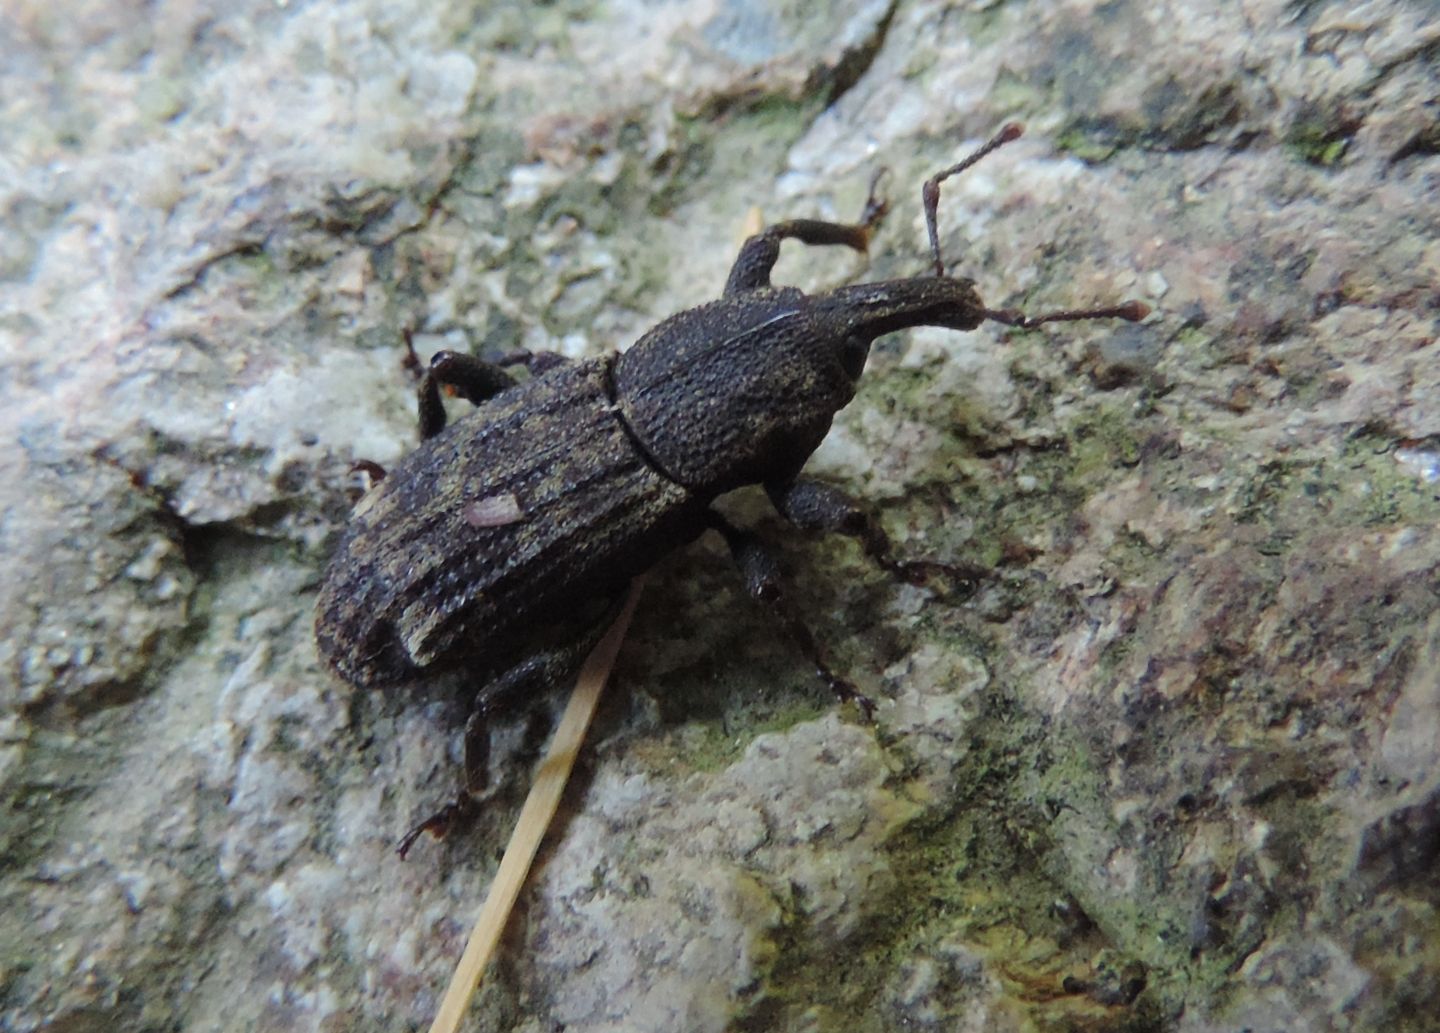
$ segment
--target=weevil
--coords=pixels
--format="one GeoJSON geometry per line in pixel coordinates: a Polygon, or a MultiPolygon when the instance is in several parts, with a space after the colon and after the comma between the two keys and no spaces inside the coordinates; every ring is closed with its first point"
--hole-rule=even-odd
{"type": "Polygon", "coordinates": [[[450,351],[438,352],[421,374],[418,392],[421,444],[388,472],[360,499],[318,592],[316,631],[320,651],[342,678],[361,687],[403,682],[448,668],[472,670],[481,685],[465,728],[465,787],[458,799],[412,831],[401,844],[402,854],[423,829],[440,835],[484,784],[486,719],[571,674],[598,638],[630,579],[709,529],[722,534],[752,596],[770,605],[822,678],[841,698],[869,704],[831,670],[809,630],[783,598],[776,561],[754,533],[732,525],[711,506],[718,496],[744,485],[761,485],[780,515],[800,529],[851,534],[880,566],[910,580],[968,572],[942,563],[900,561],[876,521],[837,489],[800,477],[803,467],[854,393],[875,338],[921,325],[966,331],[988,319],[1019,327],[1086,318],[1143,319],[1149,309],[1138,303],[1033,316],[985,307],[972,280],[946,275],[936,226],[940,183],[1021,134],[1013,123],[968,157],[925,181],[922,198],[933,263],[931,275],[845,286],[815,294],[770,283],[783,240],[864,250],[886,209],[874,183],[856,224],[800,219],[773,224],[744,241],[719,299],[665,319],[624,352],[581,361],[518,353],[496,364],[450,351]],[[475,410],[447,427],[441,387],[475,403],[475,410]],[[508,366],[527,365],[532,376],[517,383],[508,366]]]}

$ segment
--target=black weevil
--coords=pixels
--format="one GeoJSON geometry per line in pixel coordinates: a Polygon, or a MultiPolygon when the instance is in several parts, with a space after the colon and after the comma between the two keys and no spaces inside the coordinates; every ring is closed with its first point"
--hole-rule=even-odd
{"type": "Polygon", "coordinates": [[[869,707],[824,661],[812,635],[781,597],[777,564],[756,536],[731,524],[711,507],[717,496],[743,485],[761,484],[780,514],[800,528],[855,535],[878,564],[910,580],[961,570],[941,564],[898,562],[878,525],[840,491],[798,476],[852,395],[874,338],[921,324],[969,331],[987,319],[1021,327],[1085,318],[1144,319],[1144,304],[1033,316],[985,307],[971,280],[945,276],[936,224],[939,184],[1022,132],[1012,123],[967,159],[927,180],[922,191],[935,275],[846,286],[815,295],[769,283],[783,239],[864,250],[886,207],[872,190],[859,223],[789,220],[768,227],[744,242],[719,300],[670,316],[623,353],[580,361],[520,353],[496,364],[444,350],[434,356],[419,385],[421,442],[362,498],[328,568],[319,594],[316,633],[321,652],[340,675],[358,687],[403,682],[427,673],[464,666],[483,680],[466,727],[466,788],[458,799],[404,838],[402,855],[422,829],[441,834],[484,782],[485,717],[572,674],[607,624],[630,579],[709,528],[725,536],[751,595],[770,604],[834,692],[869,707]],[[478,407],[448,428],[439,395],[442,384],[478,407]],[[518,384],[504,366],[526,364],[532,376],[518,384]]]}

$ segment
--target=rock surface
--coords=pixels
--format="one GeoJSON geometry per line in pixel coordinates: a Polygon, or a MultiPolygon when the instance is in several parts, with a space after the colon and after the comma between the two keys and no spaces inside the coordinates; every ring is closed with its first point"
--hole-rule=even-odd
{"type": "Polygon", "coordinates": [[[748,601],[714,542],[665,561],[652,581],[576,784],[477,1004],[472,1028],[518,1031],[911,1030],[1426,1030],[1440,1006],[1440,360],[1440,21],[1427,3],[868,2],[799,5],[749,0],[398,7],[374,2],[127,7],[20,3],[0,13],[0,543],[0,779],[6,803],[0,917],[0,1027],[16,1030],[422,1029],[430,1020],[528,784],[538,733],[519,719],[495,727],[494,798],[474,831],[396,860],[394,838],[456,779],[459,686],[360,694],[321,669],[312,640],[313,590],[346,510],[349,463],[392,460],[414,441],[400,330],[413,327],[420,350],[532,347],[587,354],[625,345],[659,318],[717,294],[752,204],[771,216],[851,217],[881,163],[896,205],[869,259],[786,251],[776,278],[810,287],[924,270],[918,183],[1012,118],[1028,135],[944,188],[940,220],[948,255],[994,305],[1040,310],[1142,297],[1158,310],[1146,324],[915,332],[888,339],[811,468],[873,500],[906,552],[995,565],[998,574],[970,595],[896,586],[845,542],[801,542],[749,495],[730,508],[780,543],[796,593],[841,667],[881,704],[873,727],[822,698],[797,654],[748,601]]]}

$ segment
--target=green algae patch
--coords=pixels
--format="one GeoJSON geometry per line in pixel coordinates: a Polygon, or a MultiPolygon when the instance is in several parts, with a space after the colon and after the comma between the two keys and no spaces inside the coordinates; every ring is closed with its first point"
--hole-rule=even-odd
{"type": "Polygon", "coordinates": [[[814,1031],[888,1031],[890,1002],[922,993],[938,1028],[954,1028],[969,1017],[997,1012],[1020,1017],[1021,1028],[1049,1033],[1079,1030],[1114,1032],[1160,1028],[1156,1009],[1148,997],[1134,997],[1146,980],[1145,970],[1115,945],[1064,886],[1048,875],[1027,822],[1015,820],[1016,804],[1006,801],[1004,788],[1015,780],[1018,756],[1007,751],[998,722],[986,721],[987,731],[1000,733],[987,746],[972,753],[963,773],[969,788],[952,807],[914,822],[892,841],[887,852],[897,881],[888,908],[861,929],[854,950],[816,956],[808,950],[803,929],[791,929],[781,946],[766,997],[741,1028],[759,1030],[805,1016],[814,1031]]]}
{"type": "Polygon", "coordinates": [[[1093,482],[1101,475],[1118,467],[1133,467],[1140,462],[1142,440],[1137,432],[1137,422],[1130,412],[1107,407],[1095,411],[1069,430],[1067,436],[1074,480],[1080,483],[1093,482]]]}
{"type": "MultiPolygon", "coordinates": [[[[734,716],[729,712],[720,717],[691,722],[683,731],[677,750],[670,757],[670,762],[698,772],[720,771],[737,761],[753,741],[762,734],[784,731],[822,716],[833,707],[833,703],[809,703],[798,701],[773,708],[745,706],[737,707],[734,716]]],[[[756,685],[752,682],[747,688],[735,685],[733,698],[740,699],[745,694],[754,695],[756,685]]]]}

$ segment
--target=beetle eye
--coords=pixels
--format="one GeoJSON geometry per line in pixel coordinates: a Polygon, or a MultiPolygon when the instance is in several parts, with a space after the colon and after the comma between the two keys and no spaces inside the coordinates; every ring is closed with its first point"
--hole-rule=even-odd
{"type": "Polygon", "coordinates": [[[843,339],[839,349],[839,356],[842,367],[848,377],[853,381],[858,381],[862,373],[868,355],[870,344],[870,340],[854,335],[849,335],[843,339]]]}

